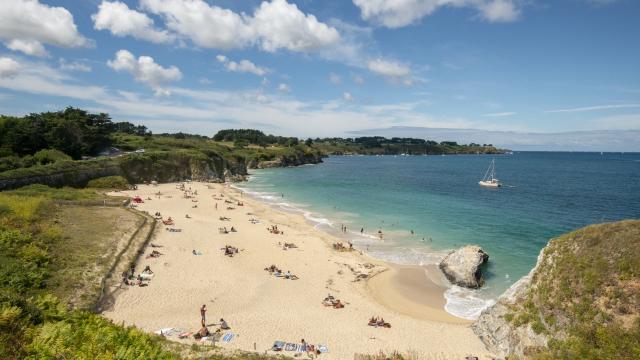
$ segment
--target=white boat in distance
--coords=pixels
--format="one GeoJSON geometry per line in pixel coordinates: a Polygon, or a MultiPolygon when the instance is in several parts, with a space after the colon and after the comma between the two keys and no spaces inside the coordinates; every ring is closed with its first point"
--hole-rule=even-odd
{"type": "Polygon", "coordinates": [[[485,174],[483,178],[479,183],[480,186],[490,187],[494,188],[501,187],[501,183],[499,181],[495,176],[495,159],[492,159],[491,163],[485,174]]]}

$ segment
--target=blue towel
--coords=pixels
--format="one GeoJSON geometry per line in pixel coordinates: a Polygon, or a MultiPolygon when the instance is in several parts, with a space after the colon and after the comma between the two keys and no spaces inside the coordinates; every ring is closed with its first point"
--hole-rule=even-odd
{"type": "Polygon", "coordinates": [[[296,347],[296,345],[292,343],[286,343],[285,348],[286,351],[294,351],[296,347]]]}
{"type": "Polygon", "coordinates": [[[226,334],[225,334],[222,340],[224,341],[222,342],[229,342],[233,339],[234,335],[233,333],[228,333],[226,334]]]}

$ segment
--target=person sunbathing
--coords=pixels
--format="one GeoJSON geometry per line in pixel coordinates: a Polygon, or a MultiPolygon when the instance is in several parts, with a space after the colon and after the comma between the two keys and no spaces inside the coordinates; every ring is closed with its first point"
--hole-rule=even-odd
{"type": "Polygon", "coordinates": [[[153,274],[153,272],[150,268],[150,266],[146,266],[144,270],[141,272],[144,274],[153,274]]]}
{"type": "Polygon", "coordinates": [[[237,230],[232,226],[230,230],[230,232],[237,232],[237,230]]]}
{"type": "Polygon", "coordinates": [[[188,213],[187,215],[186,213],[185,218],[191,218],[188,213]]]}
{"type": "Polygon", "coordinates": [[[198,332],[197,334],[199,337],[200,338],[208,336],[211,334],[207,327],[205,326],[203,326],[198,332]]]}
{"type": "Polygon", "coordinates": [[[333,307],[336,309],[344,308],[344,304],[338,299],[336,301],[332,303],[333,307]]]}
{"type": "Polygon", "coordinates": [[[368,326],[377,326],[378,321],[376,317],[373,317],[369,319],[368,326]]]}

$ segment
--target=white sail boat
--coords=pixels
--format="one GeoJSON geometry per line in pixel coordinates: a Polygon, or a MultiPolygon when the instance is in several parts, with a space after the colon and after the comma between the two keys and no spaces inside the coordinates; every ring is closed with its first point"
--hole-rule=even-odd
{"type": "Polygon", "coordinates": [[[501,185],[499,181],[495,176],[495,159],[492,159],[491,163],[485,174],[483,178],[479,183],[480,186],[491,187],[495,188],[500,187],[501,187],[501,185]]]}

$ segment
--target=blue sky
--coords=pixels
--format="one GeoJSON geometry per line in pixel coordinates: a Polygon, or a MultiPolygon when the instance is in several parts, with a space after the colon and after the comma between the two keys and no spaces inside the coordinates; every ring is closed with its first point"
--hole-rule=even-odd
{"type": "MultiPolygon", "coordinates": [[[[398,127],[464,129],[478,129],[479,143],[487,130],[523,133],[567,133],[567,140],[574,139],[580,149],[577,132],[611,130],[640,130],[640,2],[629,0],[341,0],[264,0],[132,0],[128,1],[74,0],[5,0],[0,5],[0,113],[16,115],[60,109],[70,105],[110,113],[114,119],[145,124],[155,132],[182,131],[210,135],[221,128],[250,127],[277,134],[305,137],[347,135],[355,131],[398,127]]],[[[610,146],[606,138],[595,147],[610,146]]]]}

